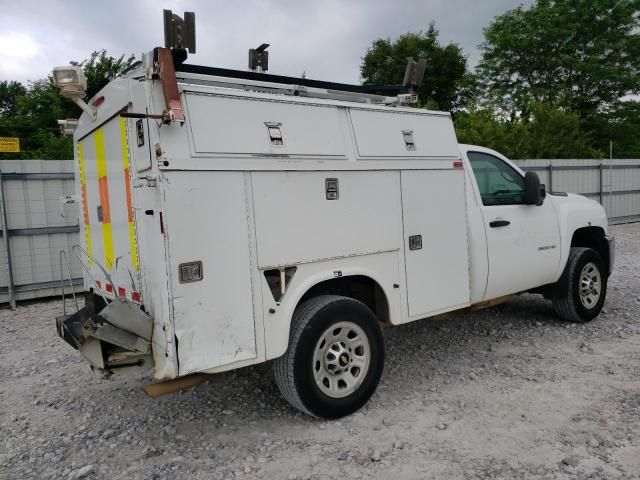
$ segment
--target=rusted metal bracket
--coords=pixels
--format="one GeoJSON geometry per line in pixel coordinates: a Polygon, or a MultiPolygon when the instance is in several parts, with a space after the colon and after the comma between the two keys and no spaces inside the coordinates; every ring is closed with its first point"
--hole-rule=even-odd
{"type": "Polygon", "coordinates": [[[176,77],[174,63],[172,53],[169,48],[156,48],[154,51],[154,70],[161,82],[163,94],[165,102],[165,109],[163,112],[163,123],[179,122],[183,124],[185,119],[176,77]]]}
{"type": "Polygon", "coordinates": [[[503,303],[509,300],[513,295],[508,295],[489,300],[481,302],[471,305],[470,311],[474,311],[492,307],[503,303]]]}
{"type": "Polygon", "coordinates": [[[148,385],[142,388],[149,397],[154,398],[181,390],[189,388],[204,382],[208,379],[208,375],[200,373],[193,374],[166,381],[148,385]]]}

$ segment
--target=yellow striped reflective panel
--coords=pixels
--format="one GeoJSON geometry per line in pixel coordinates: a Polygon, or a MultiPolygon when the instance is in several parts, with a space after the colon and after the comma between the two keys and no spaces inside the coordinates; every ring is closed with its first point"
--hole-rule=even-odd
{"type": "Polygon", "coordinates": [[[132,265],[137,272],[138,270],[138,259],[135,234],[134,215],[132,201],[131,178],[129,161],[128,156],[128,138],[126,124],[126,120],[122,117],[120,117],[120,131],[121,151],[124,173],[125,190],[128,216],[128,225],[130,248],[132,265]]]}
{"type": "MultiPolygon", "coordinates": [[[[81,188],[82,206],[84,224],[85,244],[86,251],[91,255],[93,255],[92,250],[91,233],[90,228],[87,196],[86,175],[82,142],[78,142],[77,148],[78,152],[78,157],[80,181],[81,188]]],[[[93,261],[90,256],[87,260],[89,265],[93,264],[93,261]]]]}
{"type": "Polygon", "coordinates": [[[102,207],[102,234],[103,238],[105,269],[111,270],[114,263],[114,250],[111,223],[110,207],[107,172],[107,166],[105,154],[104,136],[104,132],[103,128],[99,128],[95,134],[95,142],[98,182],[100,202],[102,207]]]}

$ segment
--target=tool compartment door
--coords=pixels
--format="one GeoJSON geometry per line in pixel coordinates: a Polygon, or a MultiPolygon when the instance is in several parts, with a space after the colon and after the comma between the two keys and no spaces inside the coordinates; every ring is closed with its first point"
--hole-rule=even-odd
{"type": "Polygon", "coordinates": [[[163,188],[165,197],[164,226],[168,242],[168,254],[175,335],[178,354],[180,375],[213,368],[257,357],[251,275],[251,254],[245,174],[241,172],[197,171],[171,171],[164,174],[163,188]],[[194,262],[202,262],[200,280],[186,282],[180,278],[180,266],[194,262]]]}
{"type": "Polygon", "coordinates": [[[196,155],[204,154],[259,155],[283,155],[346,158],[345,131],[342,124],[342,116],[338,108],[332,106],[302,105],[283,101],[234,98],[188,93],[184,96],[187,105],[193,144],[193,150],[196,155]],[[277,144],[270,141],[270,124],[274,127],[281,137],[277,144]],[[212,115],[211,112],[224,112],[224,115],[212,115]]]}
{"type": "Polygon", "coordinates": [[[450,157],[455,158],[459,157],[459,149],[451,118],[447,115],[437,114],[433,115],[403,112],[371,111],[351,108],[350,113],[358,155],[364,158],[396,158],[401,159],[421,157],[442,158],[450,157]]]}
{"type": "Polygon", "coordinates": [[[463,170],[410,170],[401,172],[402,193],[408,308],[409,317],[416,318],[429,316],[469,305],[470,299],[469,273],[464,174],[463,170]]]}

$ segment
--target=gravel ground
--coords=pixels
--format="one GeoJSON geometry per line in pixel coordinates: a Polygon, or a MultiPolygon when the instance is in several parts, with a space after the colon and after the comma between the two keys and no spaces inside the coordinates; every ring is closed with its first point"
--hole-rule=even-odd
{"type": "Polygon", "coordinates": [[[640,224],[613,227],[617,240],[617,263],[604,313],[586,326],[557,322],[549,303],[538,296],[523,295],[493,309],[475,312],[447,320],[418,322],[385,331],[389,357],[378,392],[360,412],[339,421],[319,421],[299,413],[286,404],[274,385],[270,363],[214,376],[210,381],[187,391],[152,400],[142,392],[143,377],[100,379],[92,374],[84,360],[56,336],[52,319],[62,312],[58,300],[21,305],[17,311],[0,310],[0,478],[209,479],[243,478],[256,479],[408,478],[640,479],[640,224]]]}

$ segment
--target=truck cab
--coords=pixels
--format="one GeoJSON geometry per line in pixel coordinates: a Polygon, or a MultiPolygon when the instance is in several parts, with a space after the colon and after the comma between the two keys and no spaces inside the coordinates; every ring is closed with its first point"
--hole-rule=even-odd
{"type": "Polygon", "coordinates": [[[468,181],[472,188],[468,205],[469,222],[475,222],[480,232],[473,240],[478,254],[473,256],[473,268],[477,273],[473,280],[476,301],[484,301],[541,287],[549,296],[553,294],[553,286],[560,280],[572,247],[587,247],[595,249],[602,258],[605,268],[604,274],[608,276],[611,270],[611,240],[607,235],[607,219],[604,210],[600,204],[583,196],[561,192],[546,192],[543,185],[531,187],[542,190],[539,198],[526,202],[526,175],[519,167],[498,152],[480,146],[460,145],[461,153],[467,166],[468,181]],[[486,245],[486,255],[479,251],[486,245]]]}

